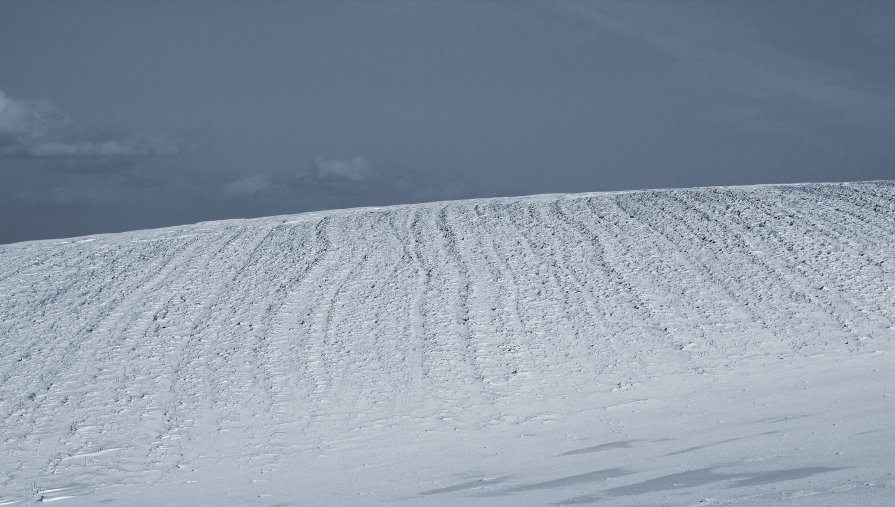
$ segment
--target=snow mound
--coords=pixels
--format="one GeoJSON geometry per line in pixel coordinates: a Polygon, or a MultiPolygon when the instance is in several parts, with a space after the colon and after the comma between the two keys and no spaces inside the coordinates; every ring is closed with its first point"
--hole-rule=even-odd
{"type": "Polygon", "coordinates": [[[895,496],[895,400],[892,347],[895,330],[895,183],[869,182],[666,190],[488,199],[324,212],[0,246],[0,504],[60,500],[63,505],[122,504],[477,504],[500,505],[607,502],[613,504],[736,502],[811,504],[816,501],[880,503],[895,496]]]}

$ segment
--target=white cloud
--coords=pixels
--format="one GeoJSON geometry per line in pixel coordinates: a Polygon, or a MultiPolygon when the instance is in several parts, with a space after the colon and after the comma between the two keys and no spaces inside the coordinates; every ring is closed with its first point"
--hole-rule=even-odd
{"type": "Polygon", "coordinates": [[[62,127],[70,124],[69,118],[44,101],[30,101],[14,99],[0,90],[0,146],[4,147],[23,139],[46,137],[51,127],[62,127]]]}
{"type": "Polygon", "coordinates": [[[319,157],[315,158],[315,175],[318,180],[347,181],[361,182],[375,180],[379,178],[379,173],[371,167],[362,156],[356,156],[349,161],[339,159],[329,160],[319,157]]]}
{"type": "Polygon", "coordinates": [[[223,193],[230,196],[245,196],[252,195],[270,186],[271,182],[269,175],[258,175],[245,177],[231,182],[224,186],[223,193]]]}
{"type": "Polygon", "coordinates": [[[176,154],[180,147],[175,143],[163,139],[151,138],[131,133],[106,129],[97,131],[77,127],[66,114],[46,102],[14,99],[0,90],[0,157],[17,158],[73,158],[96,157],[127,157],[176,154]]]}
{"type": "Polygon", "coordinates": [[[0,135],[19,135],[27,130],[28,108],[20,101],[13,100],[0,89],[0,135]]]}

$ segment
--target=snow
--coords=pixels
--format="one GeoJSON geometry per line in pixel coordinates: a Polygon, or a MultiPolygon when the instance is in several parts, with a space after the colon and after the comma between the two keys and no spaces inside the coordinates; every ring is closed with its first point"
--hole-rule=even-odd
{"type": "Polygon", "coordinates": [[[727,187],[487,199],[334,211],[0,246],[0,506],[57,500],[59,505],[529,505],[892,504],[895,484],[895,182],[727,187]]]}

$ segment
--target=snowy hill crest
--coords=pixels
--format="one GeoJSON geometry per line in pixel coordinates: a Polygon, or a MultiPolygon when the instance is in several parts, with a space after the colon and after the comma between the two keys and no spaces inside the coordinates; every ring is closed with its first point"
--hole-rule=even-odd
{"type": "MultiPolygon", "coordinates": [[[[694,398],[649,397],[667,379],[677,379],[681,394],[708,378],[735,384],[742,367],[813,378],[806,364],[844,364],[873,357],[884,376],[895,327],[895,185],[887,182],[666,190],[448,202],[200,224],[160,230],[0,246],[0,502],[59,498],[91,504],[105,498],[120,502],[193,501],[349,503],[368,493],[362,502],[537,503],[607,499],[658,502],[670,489],[654,481],[678,472],[660,460],[653,471],[582,461],[641,446],[650,431],[616,414],[680,407],[680,418],[703,406],[694,398]],[[463,471],[460,455],[445,454],[443,469],[396,464],[417,454],[459,445],[450,435],[492,444],[516,461],[520,451],[505,436],[513,432],[543,436],[528,467],[501,474],[483,453],[463,471]],[[584,440],[579,449],[620,442],[591,452],[556,447],[563,437],[584,440]],[[337,469],[361,478],[346,493],[333,477],[337,469]],[[417,435],[419,448],[403,448],[400,435],[417,435]],[[536,462],[570,452],[550,468],[536,462]],[[595,426],[589,403],[607,418],[595,426]],[[389,469],[374,457],[394,459],[389,469]]],[[[691,500],[723,484],[727,500],[741,493],[764,494],[774,482],[754,469],[680,478],[691,500]]],[[[858,465],[817,459],[809,466],[772,467],[784,481],[831,479],[828,494],[851,479],[858,465]]],[[[854,493],[871,503],[892,490],[881,468],[873,486],[854,493]]],[[[861,424],[892,422],[891,394],[872,392],[890,411],[864,417],[861,424]]],[[[800,433],[794,429],[749,445],[788,446],[800,433]]],[[[654,443],[658,456],[679,452],[668,443],[654,443]]],[[[793,499],[782,481],[783,492],[764,501],[793,499]]],[[[890,377],[872,378],[865,389],[884,385],[890,377]]],[[[766,410],[784,410],[768,393],[766,410]]],[[[733,429],[716,440],[746,438],[733,429]]],[[[756,434],[778,430],[766,420],[756,434]]],[[[653,457],[644,449],[632,463],[653,457]]],[[[877,470],[871,460],[863,481],[877,470]]]]}

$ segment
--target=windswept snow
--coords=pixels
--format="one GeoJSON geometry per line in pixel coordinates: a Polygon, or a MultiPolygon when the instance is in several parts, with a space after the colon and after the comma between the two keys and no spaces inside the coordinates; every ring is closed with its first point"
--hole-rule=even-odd
{"type": "Polygon", "coordinates": [[[402,505],[697,504],[893,504],[895,486],[895,183],[868,183],[711,188],[490,199],[326,212],[0,246],[0,505],[58,500],[60,505],[248,504],[253,505],[402,505]]]}

